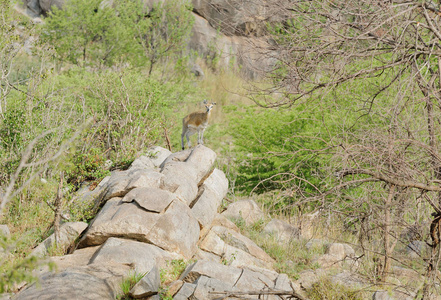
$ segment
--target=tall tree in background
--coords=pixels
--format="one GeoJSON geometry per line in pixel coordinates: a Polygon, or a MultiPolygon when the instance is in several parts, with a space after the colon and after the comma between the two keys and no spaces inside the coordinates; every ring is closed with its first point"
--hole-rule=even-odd
{"type": "Polygon", "coordinates": [[[420,291],[426,299],[436,288],[436,275],[441,259],[440,249],[441,231],[441,155],[440,151],[441,127],[441,12],[439,3],[428,1],[346,1],[334,0],[330,1],[290,1],[268,4],[267,11],[269,16],[278,15],[285,19],[271,29],[273,46],[270,51],[279,53],[276,67],[267,78],[272,84],[265,97],[254,98],[258,104],[267,107],[290,106],[306,100],[335,97],[335,101],[325,109],[352,109],[352,113],[357,116],[356,121],[345,125],[342,118],[340,134],[328,140],[327,149],[332,149],[333,161],[327,166],[322,166],[322,174],[327,185],[317,190],[315,195],[298,192],[302,197],[318,200],[322,207],[337,206],[336,201],[329,203],[330,196],[339,198],[338,206],[350,206],[360,224],[374,212],[380,212],[377,219],[378,229],[383,233],[382,268],[379,277],[385,277],[389,271],[393,249],[399,240],[397,228],[419,218],[415,215],[425,209],[432,214],[429,235],[426,240],[432,252],[427,261],[427,283],[420,291]],[[355,188],[367,187],[364,194],[357,193],[355,188]],[[270,97],[274,92],[284,93],[284,97],[270,97]]]}

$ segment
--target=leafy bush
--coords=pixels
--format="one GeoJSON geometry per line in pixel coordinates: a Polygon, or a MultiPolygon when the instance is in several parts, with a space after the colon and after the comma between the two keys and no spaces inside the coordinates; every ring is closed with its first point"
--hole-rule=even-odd
{"type": "Polygon", "coordinates": [[[112,5],[104,5],[101,0],[74,0],[66,2],[62,10],[54,6],[42,29],[42,36],[45,41],[54,46],[58,59],[80,66],[91,66],[95,67],[110,66],[124,62],[131,62],[135,65],[149,64],[148,75],[152,73],[153,68],[159,61],[170,60],[179,60],[179,55],[185,48],[186,42],[190,35],[193,22],[190,3],[168,1],[155,3],[152,9],[148,8],[143,0],[126,0],[116,2],[112,5]]]}

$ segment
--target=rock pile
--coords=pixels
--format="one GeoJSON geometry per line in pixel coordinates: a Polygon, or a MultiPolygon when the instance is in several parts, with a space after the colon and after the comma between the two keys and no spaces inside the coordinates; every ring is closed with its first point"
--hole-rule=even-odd
{"type": "MultiPolygon", "coordinates": [[[[233,293],[246,293],[251,291],[257,294],[246,296],[257,299],[259,292],[278,291],[294,293],[292,284],[286,275],[275,272],[272,267],[274,260],[252,241],[240,234],[236,226],[217,211],[228,190],[228,182],[223,172],[213,167],[216,155],[212,150],[200,145],[192,149],[172,154],[168,150],[158,147],[152,148],[147,155],[138,157],[127,171],[115,171],[98,185],[94,191],[85,194],[75,201],[91,201],[104,206],[89,225],[82,223],[67,223],[62,226],[59,241],[69,244],[76,238],[80,238],[77,248],[71,254],[50,258],[57,265],[57,271],[42,270],[37,284],[30,285],[17,294],[13,299],[114,299],[120,291],[120,285],[123,278],[135,273],[145,275],[131,291],[132,297],[158,299],[159,281],[159,270],[166,267],[167,263],[174,260],[196,261],[188,266],[178,281],[171,283],[169,292],[176,299],[213,299],[233,293]]],[[[52,236],[36,249],[34,255],[44,255],[54,242],[52,236]]],[[[267,295],[265,299],[280,299],[275,295],[267,295]]]]}

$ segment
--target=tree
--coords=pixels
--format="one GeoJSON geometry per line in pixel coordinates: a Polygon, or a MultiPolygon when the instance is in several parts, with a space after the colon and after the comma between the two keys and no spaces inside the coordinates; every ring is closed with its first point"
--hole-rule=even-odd
{"type": "Polygon", "coordinates": [[[289,107],[298,102],[332,98],[334,107],[351,112],[357,121],[347,124],[342,122],[340,132],[327,141],[326,149],[332,149],[333,159],[326,167],[323,180],[327,183],[314,194],[298,193],[309,199],[317,201],[321,206],[344,206],[347,212],[350,208],[361,227],[364,218],[372,218],[372,213],[382,211],[377,217],[377,229],[383,233],[383,266],[379,277],[385,278],[389,270],[393,248],[399,239],[396,229],[404,224],[423,204],[432,214],[428,242],[432,252],[427,261],[427,283],[421,291],[425,299],[435,289],[436,275],[441,257],[440,245],[441,233],[441,157],[440,153],[441,129],[441,14],[440,5],[432,1],[336,1],[290,1],[269,3],[267,9],[269,16],[277,15],[284,17],[282,21],[270,27],[272,42],[268,55],[278,52],[276,68],[266,77],[266,83],[271,82],[271,88],[265,90],[267,96],[254,96],[255,102],[264,107],[289,107]],[[284,92],[284,97],[271,97],[273,92],[284,92]]]}
{"type": "Polygon", "coordinates": [[[127,29],[131,31],[131,35],[141,49],[149,64],[149,76],[152,72],[153,68],[158,62],[175,58],[184,51],[189,38],[194,21],[191,11],[191,4],[187,1],[159,1],[154,4],[151,10],[145,7],[144,1],[139,0],[132,1],[122,1],[119,5],[118,9],[121,15],[121,18],[127,29]]]}
{"type": "Polygon", "coordinates": [[[45,21],[46,22],[42,29],[42,38],[48,43],[53,45],[59,59],[65,61],[82,66],[93,65],[91,66],[111,65],[120,60],[129,41],[126,32],[119,22],[119,19],[115,11],[112,7],[101,5],[102,1],[98,0],[86,1],[82,0],[67,1],[62,10],[54,6],[45,21]]]}

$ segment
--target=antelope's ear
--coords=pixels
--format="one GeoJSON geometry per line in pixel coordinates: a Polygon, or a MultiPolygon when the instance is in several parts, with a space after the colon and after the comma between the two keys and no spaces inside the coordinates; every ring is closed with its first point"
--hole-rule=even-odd
{"type": "Polygon", "coordinates": [[[207,99],[204,99],[203,103],[206,104],[208,103],[207,99]]]}
{"type": "Polygon", "coordinates": [[[213,102],[212,105],[216,105],[216,102],[213,102]]]}

